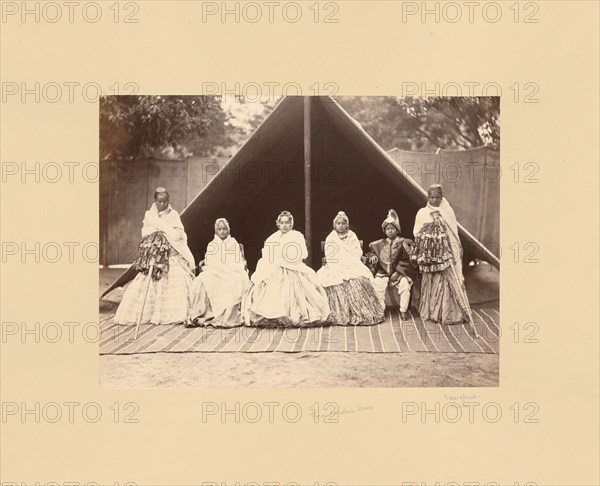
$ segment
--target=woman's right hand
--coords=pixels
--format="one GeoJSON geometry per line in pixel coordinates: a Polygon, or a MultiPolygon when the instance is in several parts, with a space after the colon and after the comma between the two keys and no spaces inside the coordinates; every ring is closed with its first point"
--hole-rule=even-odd
{"type": "Polygon", "coordinates": [[[378,263],[378,259],[376,255],[374,255],[369,258],[369,263],[373,265],[376,265],[378,263]]]}

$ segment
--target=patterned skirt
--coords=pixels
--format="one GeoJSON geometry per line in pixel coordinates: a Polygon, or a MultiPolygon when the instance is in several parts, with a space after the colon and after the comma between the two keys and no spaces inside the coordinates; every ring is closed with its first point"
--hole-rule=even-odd
{"type": "Polygon", "coordinates": [[[464,322],[469,322],[470,309],[462,297],[467,295],[465,290],[464,283],[458,281],[454,274],[452,265],[441,272],[426,272],[422,274],[421,295],[419,309],[420,316],[424,320],[429,320],[443,324],[458,324],[464,322]]]}
{"type": "Polygon", "coordinates": [[[135,325],[141,317],[141,324],[171,324],[184,322],[189,316],[191,301],[191,294],[193,275],[188,263],[180,254],[173,250],[170,255],[168,272],[162,275],[159,281],[155,280],[148,274],[139,273],[129,285],[115,314],[114,323],[124,325],[135,325]]]}
{"type": "Polygon", "coordinates": [[[384,310],[377,296],[374,288],[370,281],[364,277],[361,277],[343,281],[342,284],[325,287],[333,317],[334,324],[339,325],[373,325],[382,322],[384,318],[384,310]]]}
{"type": "Polygon", "coordinates": [[[245,324],[250,326],[271,327],[306,327],[331,324],[330,319],[330,310],[327,295],[324,289],[316,282],[316,274],[310,274],[279,267],[265,280],[257,284],[252,283],[245,293],[242,299],[242,312],[245,324]]]}

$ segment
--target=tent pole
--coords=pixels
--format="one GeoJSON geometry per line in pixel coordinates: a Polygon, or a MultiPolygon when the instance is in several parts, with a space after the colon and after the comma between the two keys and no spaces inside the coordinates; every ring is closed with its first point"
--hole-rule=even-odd
{"type": "Polygon", "coordinates": [[[485,228],[484,223],[487,210],[487,195],[488,191],[486,171],[487,171],[487,147],[484,147],[483,152],[484,152],[482,173],[480,191],[480,211],[477,230],[476,237],[481,242],[485,233],[485,228]]]}
{"type": "MultiPolygon", "coordinates": [[[[489,181],[487,178],[486,172],[488,165],[488,149],[487,145],[484,149],[484,169],[483,178],[484,192],[482,200],[482,212],[480,224],[481,224],[481,228],[480,233],[478,237],[479,241],[484,241],[484,237],[488,237],[486,230],[488,208],[489,188],[489,181]]],[[[486,240],[485,243],[490,244],[486,240]]],[[[493,243],[499,244],[499,242],[495,242],[493,243]]]]}
{"type": "Polygon", "coordinates": [[[307,245],[308,254],[307,263],[308,267],[312,265],[312,236],[311,213],[311,181],[312,183],[311,169],[311,96],[305,96],[304,99],[304,182],[305,204],[305,237],[307,245]]]}

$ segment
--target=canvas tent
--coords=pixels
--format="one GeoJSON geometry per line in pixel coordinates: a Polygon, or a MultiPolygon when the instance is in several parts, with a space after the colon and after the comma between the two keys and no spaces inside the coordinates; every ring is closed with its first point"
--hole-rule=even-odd
{"type": "MultiPolygon", "coordinates": [[[[320,265],[320,243],[332,229],[332,219],[342,209],[349,217],[351,227],[365,243],[382,237],[381,224],[391,207],[399,214],[403,236],[411,237],[416,212],[426,204],[427,194],[347,113],[336,101],[329,97],[288,97],[281,100],[269,116],[222,169],[181,213],[190,248],[197,262],[202,259],[207,245],[214,235],[213,225],[216,218],[225,216],[230,222],[233,236],[244,245],[249,268],[254,269],[265,239],[276,230],[275,219],[282,210],[289,210],[295,216],[294,227],[305,234],[314,269],[320,265]],[[311,176],[305,179],[307,169],[311,176]]],[[[499,267],[499,260],[461,226],[458,231],[467,257],[481,259],[499,267]]],[[[124,285],[135,276],[135,270],[130,268],[102,294],[124,285]]]]}
{"type": "Polygon", "coordinates": [[[485,146],[462,150],[439,150],[435,153],[430,153],[400,150],[395,148],[387,152],[425,191],[432,183],[442,183],[444,195],[450,202],[454,210],[460,217],[461,224],[494,254],[499,257],[499,216],[500,180],[500,155],[498,151],[485,146]]]}

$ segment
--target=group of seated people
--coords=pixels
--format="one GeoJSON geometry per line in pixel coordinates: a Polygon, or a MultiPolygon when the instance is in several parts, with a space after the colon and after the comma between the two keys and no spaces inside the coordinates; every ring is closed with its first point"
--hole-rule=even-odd
{"type": "Polygon", "coordinates": [[[385,237],[371,243],[366,255],[356,234],[350,229],[348,216],[340,210],[333,220],[333,229],[325,240],[323,266],[316,272],[304,263],[308,253],[304,236],[294,229],[294,218],[285,210],[276,219],[277,231],[266,239],[255,272],[249,277],[241,245],[232,237],[229,222],[223,217],[215,221],[215,236],[208,245],[198,276],[194,277],[195,261],[187,245],[187,238],[179,214],[170,206],[168,193],[162,188],[156,189],[153,206],[145,214],[138,257],[134,265],[138,273],[127,289],[115,316],[115,323],[127,325],[184,323],[188,327],[202,326],[233,327],[242,325],[268,327],[303,327],[319,325],[373,325],[383,321],[388,289],[397,292],[401,319],[407,320],[412,287],[418,275],[422,276],[419,309],[420,317],[445,324],[468,322],[470,311],[462,276],[462,252],[454,212],[442,194],[442,186],[434,185],[428,190],[428,205],[417,212],[414,230],[415,241],[400,236],[401,227],[396,212],[391,209],[381,226],[385,237]]]}

